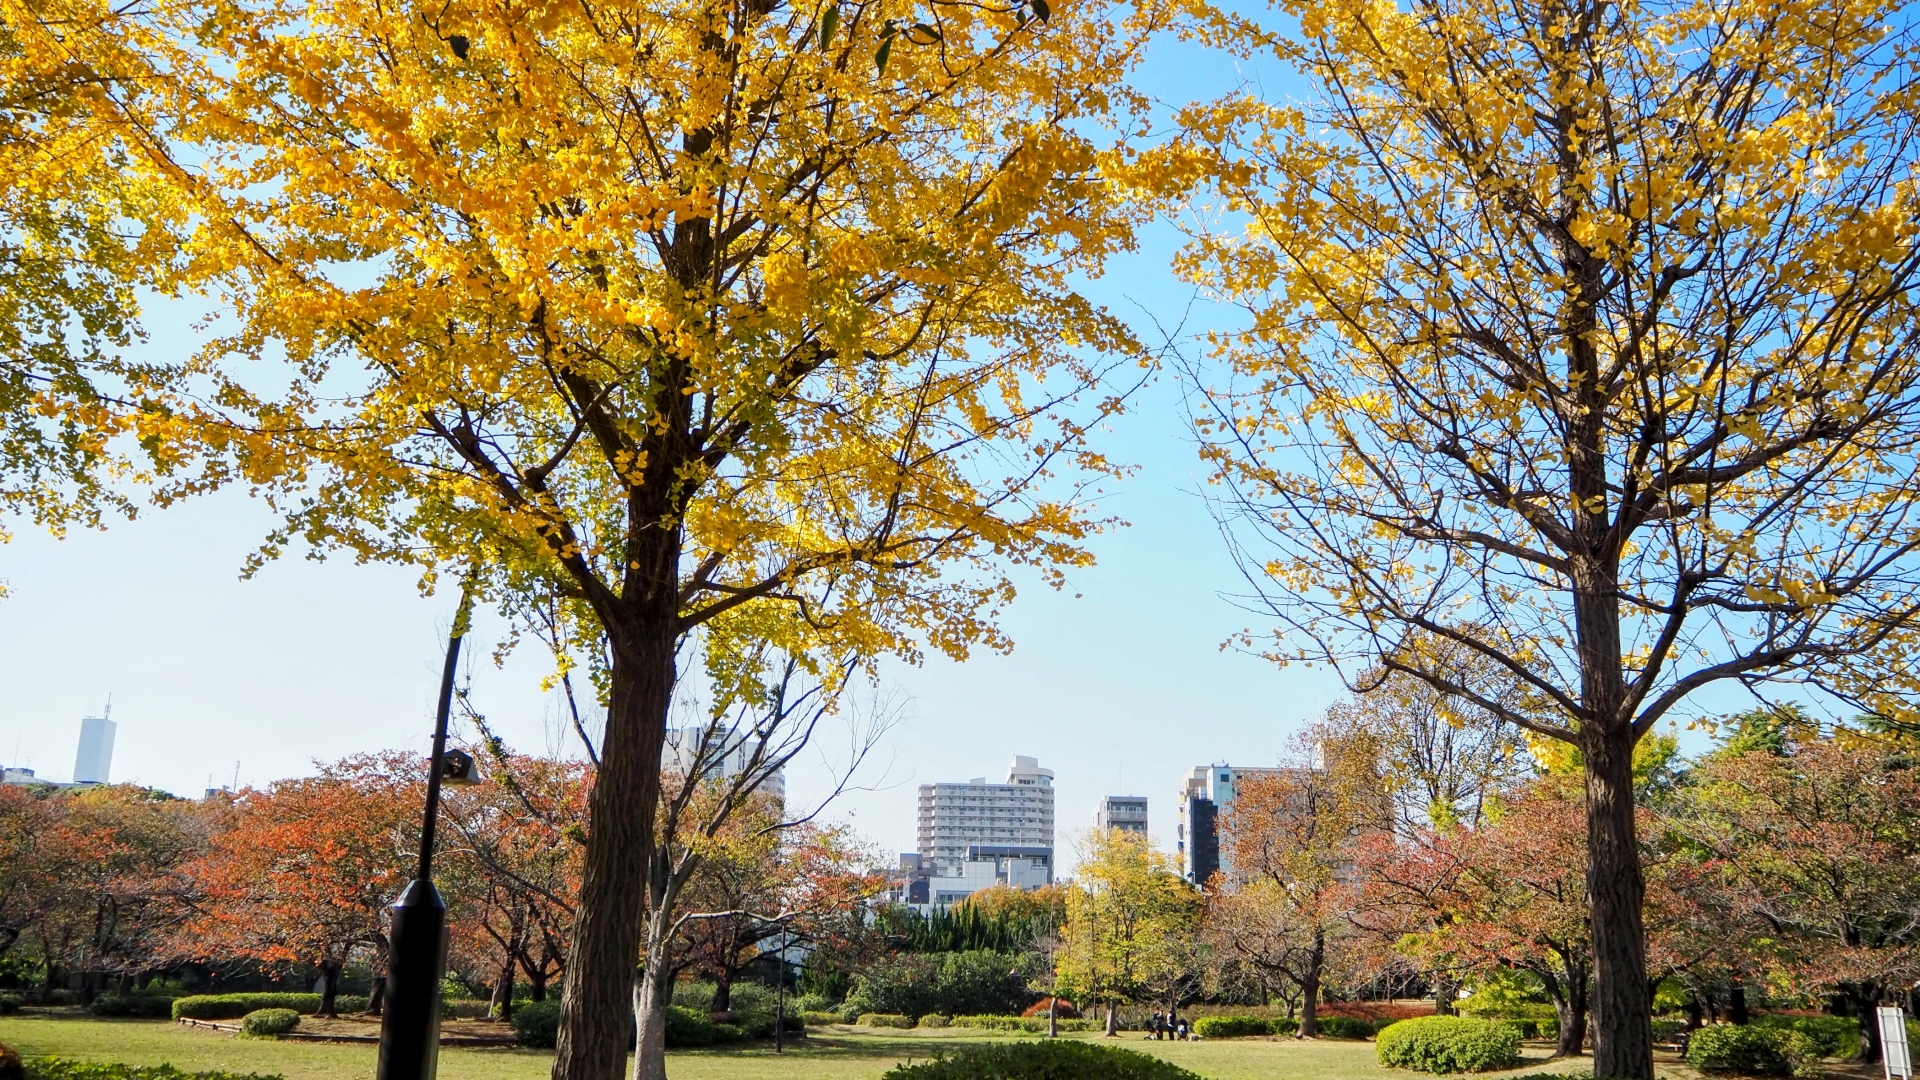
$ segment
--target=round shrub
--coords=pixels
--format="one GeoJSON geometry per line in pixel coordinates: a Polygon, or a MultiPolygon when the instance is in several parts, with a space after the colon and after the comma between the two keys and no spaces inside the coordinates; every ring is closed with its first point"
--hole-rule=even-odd
{"type": "Polygon", "coordinates": [[[1519,1063],[1520,1034],[1513,1028],[1499,1021],[1478,1020],[1454,1016],[1425,1016],[1398,1021],[1380,1032],[1376,1045],[1376,1056],[1382,1065],[1441,1074],[1487,1071],[1510,1068],[1519,1063]]]}
{"type": "Polygon", "coordinates": [[[1075,1041],[1028,1041],[1000,1043],[968,1048],[927,1061],[898,1066],[882,1075],[881,1080],[1201,1080],[1196,1074],[1155,1057],[1128,1050],[1075,1041]]]}
{"type": "Polygon", "coordinates": [[[18,1013],[25,1004],[25,998],[22,994],[7,992],[0,992],[0,1015],[9,1015],[18,1013]]]}
{"type": "Polygon", "coordinates": [[[1375,1028],[1372,1023],[1364,1019],[1336,1015],[1316,1017],[1316,1034],[1321,1037],[1352,1039],[1365,1039],[1375,1034],[1375,1028]]]}
{"type": "Polygon", "coordinates": [[[1231,1038],[1269,1035],[1273,1033],[1272,1023],[1264,1018],[1253,1016],[1209,1016],[1197,1020],[1193,1026],[1193,1032],[1203,1039],[1231,1038]]]}
{"type": "Polygon", "coordinates": [[[20,1055],[11,1047],[5,1044],[0,1044],[0,1080],[24,1080],[24,1067],[20,1055]]]}
{"type": "Polygon", "coordinates": [[[510,1020],[516,1044],[525,1047],[546,1049],[556,1047],[560,1007],[558,1001],[523,1002],[516,1005],[510,1020]]]}
{"type": "Polygon", "coordinates": [[[300,1014],[292,1009],[282,1008],[268,1008],[247,1013],[241,1020],[241,1033],[256,1037],[275,1037],[294,1031],[300,1023],[300,1014]]]}

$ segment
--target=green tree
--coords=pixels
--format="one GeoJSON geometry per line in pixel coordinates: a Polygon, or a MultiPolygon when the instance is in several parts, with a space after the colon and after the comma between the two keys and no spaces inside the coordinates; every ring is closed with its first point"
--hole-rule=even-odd
{"type": "Polygon", "coordinates": [[[1095,830],[1085,835],[1075,881],[1066,894],[1066,918],[1056,962],[1060,988],[1077,1000],[1102,1001],[1106,1008],[1106,1034],[1117,1035],[1117,1005],[1135,999],[1180,974],[1189,952],[1187,944],[1198,928],[1202,902],[1199,892],[1181,878],[1166,855],[1152,848],[1147,838],[1120,830],[1095,830]]]}

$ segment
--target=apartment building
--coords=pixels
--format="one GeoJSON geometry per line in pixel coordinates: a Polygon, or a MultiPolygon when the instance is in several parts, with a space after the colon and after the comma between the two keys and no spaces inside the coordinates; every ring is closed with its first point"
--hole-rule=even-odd
{"type": "Polygon", "coordinates": [[[1039,766],[1035,757],[1015,755],[1004,783],[989,784],[984,776],[961,783],[938,783],[919,786],[915,876],[929,880],[926,903],[950,902],[997,882],[1030,889],[1053,881],[1054,807],[1053,771],[1039,766]]]}
{"type": "Polygon", "coordinates": [[[1148,831],[1148,799],[1143,796],[1109,796],[1104,798],[1095,813],[1095,829],[1117,829],[1145,836],[1148,831]]]}

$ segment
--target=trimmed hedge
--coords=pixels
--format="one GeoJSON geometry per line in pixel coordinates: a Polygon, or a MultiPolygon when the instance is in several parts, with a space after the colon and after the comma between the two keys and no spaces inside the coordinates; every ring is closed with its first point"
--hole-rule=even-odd
{"type": "Polygon", "coordinates": [[[1800,1031],[1782,1027],[1721,1024],[1696,1030],[1689,1041],[1687,1061],[1701,1071],[1751,1075],[1790,1075],[1804,1077],[1817,1075],[1821,1048],[1815,1039],[1800,1031]]]}
{"type": "MultiPolygon", "coordinates": [[[[194,996],[178,998],[173,1001],[170,1011],[171,1018],[206,1020],[238,1019],[253,1011],[274,1008],[290,1009],[302,1015],[312,1015],[318,1012],[323,995],[315,993],[260,992],[194,996]]],[[[368,1002],[368,997],[356,995],[340,995],[335,998],[336,1010],[343,1013],[364,1011],[368,1002]]]]}
{"type": "Polygon", "coordinates": [[[811,1025],[827,1025],[840,1024],[845,1022],[840,1013],[832,1011],[810,1010],[803,1010],[800,1015],[804,1023],[811,1025]]]}
{"type": "MultiPolygon", "coordinates": [[[[1031,1017],[1002,1015],[969,1015],[949,1017],[949,1024],[953,1027],[987,1030],[1034,1033],[1043,1033],[1048,1029],[1046,1016],[1031,1017]]],[[[1058,1019],[1057,1029],[1064,1032],[1077,1032],[1095,1030],[1100,1026],[1090,1019],[1058,1019]]]]}
{"type": "Polygon", "coordinates": [[[275,1037],[294,1031],[300,1023],[300,1014],[292,1009],[280,1008],[269,1008],[250,1012],[243,1017],[241,1023],[241,1034],[257,1037],[275,1037]]]}
{"type": "Polygon", "coordinates": [[[1316,1016],[1316,1036],[1321,1037],[1351,1039],[1365,1039],[1375,1035],[1375,1025],[1365,1019],[1337,1016],[1316,1016]]]}
{"type": "Polygon", "coordinates": [[[285,1080],[279,1075],[241,1074],[218,1071],[190,1073],[168,1064],[149,1066],[79,1061],[59,1058],[34,1058],[24,1062],[27,1080],[285,1080]]]}
{"type": "Polygon", "coordinates": [[[883,1074],[881,1080],[1200,1080],[1199,1075],[1160,1059],[1129,1050],[1073,1041],[1041,1041],[1004,1043],[961,1050],[951,1056],[942,1055],[931,1061],[898,1066],[883,1074]]]}
{"type": "Polygon", "coordinates": [[[25,998],[22,994],[7,992],[0,992],[0,1015],[9,1015],[18,1013],[25,1004],[25,998]]]}
{"type": "Polygon", "coordinates": [[[174,997],[170,995],[145,994],[141,993],[126,994],[108,993],[98,997],[87,1007],[92,1015],[104,1017],[170,1018],[174,997]]]}
{"type": "Polygon", "coordinates": [[[1203,1039],[1233,1038],[1270,1035],[1274,1033],[1272,1022],[1264,1018],[1252,1016],[1207,1016],[1194,1022],[1193,1033],[1203,1039]]]}
{"type": "Polygon", "coordinates": [[[1379,1032],[1375,1054],[1382,1065],[1440,1074],[1487,1071],[1510,1068],[1519,1063],[1520,1032],[1502,1022],[1453,1016],[1427,1016],[1398,1021],[1379,1032]]]}
{"type": "Polygon", "coordinates": [[[940,1028],[947,1028],[951,1026],[951,1019],[937,1014],[931,1013],[919,1018],[916,1027],[933,1029],[940,1028]]]}
{"type": "Polygon", "coordinates": [[[861,1014],[856,1021],[858,1025],[870,1027],[899,1028],[903,1029],[915,1027],[916,1021],[914,1017],[901,1014],[890,1014],[869,1012],[861,1014]]]}

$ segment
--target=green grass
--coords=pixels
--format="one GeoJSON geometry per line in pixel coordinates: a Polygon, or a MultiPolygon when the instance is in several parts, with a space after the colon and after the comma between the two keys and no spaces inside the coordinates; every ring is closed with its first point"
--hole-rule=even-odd
{"type": "MultiPolygon", "coordinates": [[[[377,1054],[373,1046],[243,1040],[162,1021],[120,1020],[30,1014],[0,1018],[0,1040],[31,1056],[57,1056],[138,1064],[169,1063],[182,1069],[280,1074],[290,1080],[361,1080],[372,1075],[377,1054]]],[[[671,1080],[872,1080],[900,1061],[930,1057],[939,1049],[983,1040],[1038,1037],[948,1029],[869,1033],[829,1030],[815,1032],[779,1058],[768,1048],[675,1052],[668,1055],[671,1080]]],[[[1191,1043],[1155,1042],[1125,1033],[1115,1043],[1161,1056],[1213,1080],[1411,1080],[1414,1074],[1385,1070],[1376,1063],[1371,1042],[1228,1040],[1191,1043]]],[[[445,1080],[547,1080],[551,1051],[445,1048],[441,1052],[439,1074],[445,1080]]],[[[1530,1049],[1522,1072],[1590,1070],[1587,1060],[1545,1063],[1543,1050],[1530,1049]]],[[[1095,1034],[1069,1037],[1102,1040],[1095,1034]]]]}

